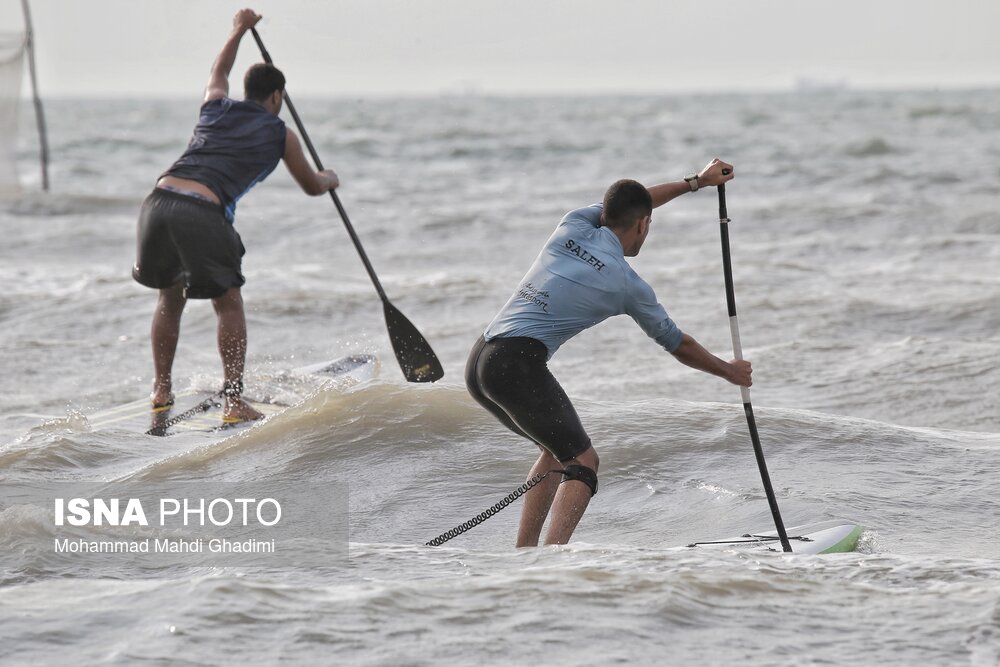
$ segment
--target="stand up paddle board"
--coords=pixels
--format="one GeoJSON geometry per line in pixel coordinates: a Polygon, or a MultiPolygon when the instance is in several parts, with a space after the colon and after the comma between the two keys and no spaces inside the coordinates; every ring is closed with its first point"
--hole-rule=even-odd
{"type": "MultiPolygon", "coordinates": [[[[202,392],[191,391],[178,394],[175,398],[174,405],[169,408],[154,411],[146,398],[98,412],[88,418],[91,428],[97,430],[110,428],[152,435],[170,435],[187,432],[218,433],[225,436],[233,430],[247,427],[256,422],[242,422],[235,424],[224,424],[222,419],[223,401],[221,393],[209,394],[202,392]]],[[[351,355],[336,360],[319,363],[294,370],[293,374],[330,379],[348,384],[354,384],[373,379],[378,374],[379,364],[377,357],[370,355],[351,355]]],[[[251,397],[244,396],[245,401],[267,417],[287,409],[289,405],[255,400],[251,397]]]]}
{"type": "MultiPolygon", "coordinates": [[[[786,530],[794,554],[829,554],[855,551],[863,529],[860,525],[848,523],[828,522],[791,527],[786,530]]],[[[758,533],[750,533],[735,537],[694,543],[687,546],[691,548],[713,548],[763,550],[782,552],[782,546],[775,530],[758,533]]]]}

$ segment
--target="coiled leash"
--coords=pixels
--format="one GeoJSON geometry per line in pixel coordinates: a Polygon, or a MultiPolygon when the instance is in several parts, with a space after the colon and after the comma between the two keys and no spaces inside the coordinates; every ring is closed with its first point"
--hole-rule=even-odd
{"type": "Polygon", "coordinates": [[[167,429],[181,422],[196,416],[213,408],[220,407],[219,399],[226,398],[240,398],[244,388],[243,382],[239,380],[224,382],[223,389],[209,397],[188,410],[150,428],[145,435],[166,436],[167,429]]]}
{"type": "Polygon", "coordinates": [[[223,390],[207,398],[197,405],[184,412],[173,417],[149,429],[145,434],[156,436],[165,436],[167,429],[174,425],[215,407],[219,407],[218,399],[222,398],[225,394],[225,390],[223,390]]]}
{"type": "Polygon", "coordinates": [[[446,542],[480,524],[500,511],[505,508],[529,490],[538,484],[551,473],[558,473],[563,475],[566,481],[575,479],[583,482],[591,488],[591,496],[597,493],[597,475],[588,467],[577,465],[570,465],[564,470],[551,470],[544,473],[538,473],[524,483],[504,498],[483,512],[462,524],[425,543],[426,546],[439,546],[446,542]]]}

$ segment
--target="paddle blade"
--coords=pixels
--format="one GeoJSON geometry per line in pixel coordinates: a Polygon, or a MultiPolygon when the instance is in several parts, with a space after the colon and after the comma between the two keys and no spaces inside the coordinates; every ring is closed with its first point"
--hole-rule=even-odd
{"type": "Polygon", "coordinates": [[[444,373],[442,366],[428,343],[409,320],[387,300],[384,300],[384,313],[391,344],[405,378],[409,382],[433,382],[443,377],[444,373]]]}

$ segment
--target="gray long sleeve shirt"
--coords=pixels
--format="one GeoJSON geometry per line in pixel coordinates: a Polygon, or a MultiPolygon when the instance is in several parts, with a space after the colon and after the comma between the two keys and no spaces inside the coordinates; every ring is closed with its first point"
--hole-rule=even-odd
{"type": "Polygon", "coordinates": [[[488,341],[498,337],[532,337],[546,345],[549,359],[563,343],[582,331],[612,316],[628,313],[650,337],[672,353],[681,343],[682,333],[656,299],[653,290],[626,262],[622,245],[613,231],[599,225],[603,204],[595,204],[566,214],[522,280],[517,290],[485,330],[484,337],[488,341]]]}

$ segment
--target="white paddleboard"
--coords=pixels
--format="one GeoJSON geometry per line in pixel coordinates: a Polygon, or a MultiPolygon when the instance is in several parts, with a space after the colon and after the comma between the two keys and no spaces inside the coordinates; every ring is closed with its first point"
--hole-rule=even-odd
{"type": "MultiPolygon", "coordinates": [[[[191,391],[178,394],[171,408],[153,412],[148,399],[142,399],[98,412],[87,418],[93,430],[113,428],[138,433],[158,435],[169,435],[185,432],[217,433],[222,436],[228,435],[231,431],[249,426],[256,422],[244,422],[232,425],[222,423],[222,398],[218,395],[191,391]]],[[[365,354],[358,354],[297,369],[292,372],[298,375],[313,375],[353,384],[373,379],[378,374],[379,364],[377,357],[365,354]]],[[[244,396],[244,400],[267,417],[283,411],[290,406],[273,402],[258,401],[249,396],[244,396]]]]}
{"type": "MultiPolygon", "coordinates": [[[[835,522],[826,522],[785,528],[793,554],[822,554],[852,552],[856,550],[863,528],[858,524],[835,522]]],[[[736,537],[698,542],[688,545],[691,548],[712,548],[762,550],[784,552],[776,531],[766,531],[757,533],[749,533],[736,537]]]]}

